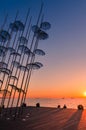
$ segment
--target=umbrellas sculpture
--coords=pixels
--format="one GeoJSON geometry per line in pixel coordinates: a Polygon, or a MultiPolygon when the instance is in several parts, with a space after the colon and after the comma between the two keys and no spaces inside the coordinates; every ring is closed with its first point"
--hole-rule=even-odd
{"type": "MultiPolygon", "coordinates": [[[[14,115],[16,118],[18,113],[21,114],[23,108],[21,107],[24,102],[25,104],[26,95],[27,93],[30,80],[32,71],[35,69],[39,69],[44,66],[43,65],[43,64],[35,60],[36,55],[43,56],[45,55],[45,52],[37,47],[40,40],[44,40],[48,38],[48,34],[45,31],[50,29],[51,27],[50,23],[46,22],[43,22],[42,12],[43,10],[43,2],[41,5],[41,9],[40,9],[36,24],[32,26],[30,14],[30,8],[28,11],[26,15],[25,22],[20,21],[18,18],[18,11],[15,18],[13,22],[9,24],[8,30],[4,30],[4,25],[2,29],[1,27],[0,34],[0,95],[2,96],[0,102],[1,106],[0,104],[1,109],[4,105],[6,109],[5,113],[7,113],[4,115],[8,115],[9,110],[8,108],[10,108],[10,114],[14,114],[14,115]],[[29,42],[29,38],[31,35],[32,40],[29,42]],[[11,111],[13,110],[12,107],[15,107],[15,111],[11,111]],[[15,102],[16,94],[17,95],[16,104],[15,102]]],[[[2,113],[4,113],[4,111],[2,108],[1,114],[2,113]]]]}

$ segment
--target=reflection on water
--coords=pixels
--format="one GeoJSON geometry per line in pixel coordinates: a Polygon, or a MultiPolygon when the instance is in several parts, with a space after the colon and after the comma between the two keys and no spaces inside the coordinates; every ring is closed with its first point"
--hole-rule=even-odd
{"type": "Polygon", "coordinates": [[[36,103],[39,102],[41,106],[50,107],[57,107],[59,104],[62,108],[63,107],[65,103],[67,107],[70,108],[77,108],[77,105],[82,104],[86,110],[86,99],[84,98],[55,98],[57,99],[49,98],[41,98],[43,99],[39,98],[32,98],[34,99],[31,98],[26,100],[27,104],[27,105],[31,106],[35,106],[36,103]]]}
{"type": "MultiPolygon", "coordinates": [[[[29,98],[27,99],[26,100],[26,104],[29,106],[36,106],[36,103],[39,102],[40,104],[40,106],[45,107],[57,107],[59,104],[62,108],[64,105],[64,103],[67,107],[68,108],[73,108],[77,109],[77,106],[80,104],[82,104],[86,110],[86,99],[84,98],[55,98],[57,99],[53,98],[55,99],[51,98],[29,98]]],[[[15,98],[15,107],[16,105],[16,101],[17,101],[15,98]]],[[[6,107],[6,103],[5,101],[5,105],[6,107]]]]}

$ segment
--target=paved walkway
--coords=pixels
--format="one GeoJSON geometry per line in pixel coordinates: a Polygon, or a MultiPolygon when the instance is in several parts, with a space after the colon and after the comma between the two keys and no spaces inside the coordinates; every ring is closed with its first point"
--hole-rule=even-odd
{"type": "Polygon", "coordinates": [[[69,109],[65,109],[49,108],[45,108],[39,107],[41,108],[31,107],[27,107],[25,111],[25,113],[21,118],[14,120],[10,120],[8,117],[7,120],[0,120],[0,130],[86,130],[86,110],[69,109]]]}

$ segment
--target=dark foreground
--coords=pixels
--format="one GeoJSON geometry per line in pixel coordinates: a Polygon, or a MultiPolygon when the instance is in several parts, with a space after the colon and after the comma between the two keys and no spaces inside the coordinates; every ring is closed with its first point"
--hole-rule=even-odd
{"type": "Polygon", "coordinates": [[[1,120],[0,118],[0,130],[86,130],[86,110],[69,109],[65,109],[49,108],[45,108],[39,107],[41,108],[31,107],[26,107],[23,115],[15,120],[7,118],[8,119],[3,119],[1,120]]]}

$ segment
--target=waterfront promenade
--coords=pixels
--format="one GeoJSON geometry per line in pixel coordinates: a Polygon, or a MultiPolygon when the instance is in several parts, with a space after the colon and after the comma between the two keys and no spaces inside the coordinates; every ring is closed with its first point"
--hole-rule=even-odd
{"type": "Polygon", "coordinates": [[[0,130],[86,130],[86,110],[70,109],[62,109],[54,108],[38,107],[40,108],[32,107],[26,107],[23,115],[15,120],[9,119],[9,118],[5,120],[1,120],[0,118],[0,130]]]}

